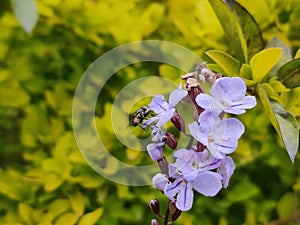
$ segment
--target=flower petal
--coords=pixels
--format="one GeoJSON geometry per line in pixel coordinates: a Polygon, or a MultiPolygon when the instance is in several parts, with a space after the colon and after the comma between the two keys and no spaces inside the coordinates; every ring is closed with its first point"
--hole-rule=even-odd
{"type": "Polygon", "coordinates": [[[214,172],[208,171],[206,172],[200,173],[195,181],[191,183],[193,187],[193,189],[202,194],[206,196],[214,196],[221,190],[222,186],[221,179],[223,178],[218,174],[214,172]]]}
{"type": "Polygon", "coordinates": [[[171,200],[175,200],[176,195],[178,194],[183,187],[182,185],[183,181],[183,180],[179,178],[177,179],[172,183],[167,183],[164,189],[164,194],[171,200]]]}
{"type": "Polygon", "coordinates": [[[201,108],[206,109],[211,111],[215,111],[219,112],[223,111],[223,105],[215,98],[207,94],[201,93],[198,96],[197,94],[196,101],[197,103],[201,108]]]}
{"type": "Polygon", "coordinates": [[[229,181],[229,180],[233,173],[235,169],[235,166],[233,160],[230,156],[226,156],[228,157],[225,157],[220,166],[218,172],[222,177],[223,179],[222,181],[224,189],[225,188],[227,188],[229,181]]]}
{"type": "Polygon", "coordinates": [[[154,111],[155,113],[159,114],[163,113],[168,110],[168,106],[169,106],[168,102],[166,101],[163,95],[156,95],[154,96],[153,97],[151,103],[148,105],[149,109],[154,111]]]}
{"type": "Polygon", "coordinates": [[[188,125],[191,135],[197,140],[204,145],[207,146],[208,142],[207,135],[206,135],[202,133],[200,133],[200,127],[197,122],[194,122],[188,125]]]}
{"type": "Polygon", "coordinates": [[[153,186],[154,188],[159,190],[162,191],[163,191],[165,187],[168,182],[168,180],[166,176],[166,175],[159,173],[155,175],[152,179],[153,186]]]}
{"type": "Polygon", "coordinates": [[[194,196],[192,188],[190,184],[188,183],[182,183],[182,187],[178,193],[176,200],[176,206],[179,210],[183,211],[187,211],[192,208],[193,200],[194,196]]]}
{"type": "Polygon", "coordinates": [[[171,93],[169,97],[169,101],[170,107],[175,107],[176,104],[180,101],[186,96],[187,96],[188,92],[185,90],[181,89],[181,87],[180,87],[176,89],[172,92],[171,93]]]}
{"type": "Polygon", "coordinates": [[[171,119],[175,112],[175,109],[173,108],[171,109],[170,109],[167,111],[161,114],[161,116],[159,120],[156,125],[157,127],[161,127],[162,126],[166,123],[171,119]]]}
{"type": "Polygon", "coordinates": [[[150,156],[153,161],[156,161],[162,158],[163,157],[162,152],[163,151],[162,146],[155,143],[151,143],[147,145],[147,150],[150,156]]]}
{"type": "Polygon", "coordinates": [[[217,132],[219,136],[223,139],[230,139],[228,138],[238,139],[241,137],[245,130],[245,128],[242,122],[235,118],[226,118],[228,119],[223,119],[220,124],[219,129],[217,132]],[[220,133],[218,131],[222,130],[223,134],[222,138],[220,133]]]}
{"type": "Polygon", "coordinates": [[[241,99],[245,96],[246,92],[246,87],[245,83],[242,78],[236,77],[231,78],[229,77],[224,77],[216,80],[212,87],[210,92],[212,96],[216,98],[220,101],[229,102],[236,101],[241,99]]]}
{"type": "Polygon", "coordinates": [[[245,109],[249,109],[253,108],[256,104],[256,98],[253,96],[244,96],[241,100],[233,102],[232,105],[229,106],[224,108],[224,110],[225,112],[233,114],[238,115],[245,113],[245,109]]]}

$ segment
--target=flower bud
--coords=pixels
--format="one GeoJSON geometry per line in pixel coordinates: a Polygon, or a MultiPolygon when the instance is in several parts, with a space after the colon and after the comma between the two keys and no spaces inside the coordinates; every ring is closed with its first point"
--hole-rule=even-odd
{"type": "Polygon", "coordinates": [[[202,143],[198,142],[197,143],[197,150],[195,151],[200,152],[201,152],[205,150],[206,146],[205,147],[202,143]]]}
{"type": "Polygon", "coordinates": [[[162,157],[161,159],[157,161],[158,163],[158,165],[163,174],[167,174],[165,175],[169,176],[169,166],[168,161],[164,158],[166,157],[162,157]]]}
{"type": "Polygon", "coordinates": [[[156,219],[152,219],[151,221],[151,225],[160,225],[160,224],[156,219]]]}
{"type": "Polygon", "coordinates": [[[181,215],[182,211],[178,209],[176,209],[176,211],[172,214],[171,221],[176,221],[179,217],[181,215]]]}
{"type": "Polygon", "coordinates": [[[177,209],[175,202],[176,201],[170,201],[168,206],[171,214],[175,213],[177,209]]]}
{"type": "Polygon", "coordinates": [[[179,131],[183,131],[181,132],[185,133],[185,124],[183,118],[180,116],[181,115],[175,112],[171,119],[171,121],[179,131]]]}
{"type": "Polygon", "coordinates": [[[153,199],[149,202],[149,206],[152,211],[156,214],[159,215],[160,211],[159,213],[160,210],[160,208],[159,201],[157,199],[153,199]]]}
{"type": "Polygon", "coordinates": [[[168,132],[165,134],[165,139],[168,146],[173,149],[175,150],[177,147],[177,142],[173,134],[168,132]]]}

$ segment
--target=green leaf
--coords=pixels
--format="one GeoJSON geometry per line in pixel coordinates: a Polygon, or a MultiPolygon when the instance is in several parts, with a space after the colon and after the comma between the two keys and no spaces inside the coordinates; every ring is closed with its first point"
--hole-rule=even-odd
{"type": "Polygon", "coordinates": [[[252,72],[251,67],[247,64],[242,64],[240,71],[240,72],[239,76],[247,79],[250,80],[252,79],[252,72]]]}
{"type": "Polygon", "coordinates": [[[269,40],[266,46],[266,48],[271,48],[276,47],[281,48],[282,52],[282,54],[279,60],[274,66],[271,70],[270,72],[270,76],[272,77],[276,76],[278,69],[283,65],[288,62],[292,60],[292,56],[289,48],[281,41],[276,37],[274,37],[270,40],[269,40]]]}
{"type": "Polygon", "coordinates": [[[241,26],[244,37],[247,44],[248,50],[248,54],[249,58],[250,58],[259,51],[263,49],[263,40],[261,31],[259,26],[251,14],[241,5],[236,1],[234,0],[226,0],[227,4],[230,6],[234,13],[238,16],[240,25],[241,26]]]}
{"type": "Polygon", "coordinates": [[[286,87],[291,88],[297,87],[300,86],[300,58],[296,59],[295,59],[287,63],[281,67],[280,68],[277,75],[279,79],[286,87]]]}
{"type": "Polygon", "coordinates": [[[92,212],[88,213],[81,217],[81,218],[78,225],[92,225],[96,223],[98,221],[101,216],[103,212],[103,208],[99,208],[97,209],[92,212]]]}
{"type": "Polygon", "coordinates": [[[38,10],[36,4],[34,0],[11,0],[11,1],[15,15],[22,26],[26,33],[31,33],[37,22],[38,18],[38,10]]]}
{"type": "Polygon", "coordinates": [[[280,48],[269,48],[261,51],[256,54],[252,57],[250,61],[250,65],[252,70],[253,80],[256,82],[261,82],[263,79],[275,64],[277,63],[281,56],[282,52],[280,48]]]}
{"type": "Polygon", "coordinates": [[[234,50],[236,55],[236,58],[242,63],[247,62],[248,60],[247,48],[245,38],[244,38],[242,30],[237,17],[227,6],[222,0],[208,0],[214,11],[223,28],[224,31],[227,39],[231,46],[234,50]]]}
{"type": "Polygon", "coordinates": [[[237,76],[239,73],[240,64],[236,59],[224,52],[217,50],[209,50],[211,51],[206,51],[205,54],[206,54],[215,62],[216,62],[225,73],[226,75],[231,76],[237,76]]]}
{"type": "Polygon", "coordinates": [[[229,198],[233,201],[243,201],[248,199],[258,194],[259,192],[259,188],[253,183],[249,181],[245,180],[235,185],[237,186],[234,186],[228,195],[228,199],[229,198]]]}
{"type": "Polygon", "coordinates": [[[294,197],[295,196],[291,193],[287,193],[283,195],[278,202],[277,208],[277,212],[279,216],[279,218],[287,218],[293,215],[294,207],[295,207],[293,203],[295,202],[294,197]]]}
{"type": "Polygon", "coordinates": [[[291,161],[293,162],[296,154],[298,150],[299,140],[299,130],[297,121],[294,116],[290,113],[285,111],[281,105],[277,102],[270,100],[265,90],[261,84],[257,84],[256,88],[258,96],[259,96],[262,103],[269,115],[270,121],[283,142],[291,161]]]}
{"type": "Polygon", "coordinates": [[[0,97],[1,101],[0,102],[0,106],[9,107],[23,107],[28,104],[29,100],[30,102],[30,97],[26,91],[21,87],[20,83],[16,80],[11,79],[7,79],[2,82],[0,82],[0,97]]]}

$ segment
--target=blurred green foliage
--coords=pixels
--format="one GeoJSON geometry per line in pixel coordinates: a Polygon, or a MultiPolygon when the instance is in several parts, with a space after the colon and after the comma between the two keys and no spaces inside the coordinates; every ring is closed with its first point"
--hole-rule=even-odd
{"type": "MultiPolygon", "coordinates": [[[[264,55],[256,55],[249,64],[241,64],[233,58],[227,57],[225,53],[245,60],[249,55],[236,55],[236,49],[231,48],[222,27],[208,2],[204,0],[166,0],[162,1],[120,0],[37,0],[39,19],[31,34],[26,34],[19,23],[8,0],[1,0],[0,5],[0,192],[0,225],[68,225],[77,224],[82,225],[149,224],[153,215],[147,207],[149,199],[156,198],[166,205],[166,198],[151,187],[130,187],[116,184],[106,180],[91,169],[82,157],[76,145],[72,131],[72,104],[74,92],[83,73],[96,58],[107,51],[123,43],[147,39],[154,39],[174,42],[192,50],[214,66],[226,74],[234,71],[244,76],[250,86],[263,81],[261,86],[269,98],[278,102],[299,122],[300,108],[300,88],[289,89],[270,77],[266,81],[264,71],[259,70],[261,63],[269,65],[268,71],[274,64],[266,59],[276,57],[276,49],[264,55]],[[224,56],[231,67],[224,66],[224,61],[217,61],[224,56]]],[[[290,219],[299,213],[300,168],[298,155],[292,165],[276,130],[271,125],[268,112],[263,107],[265,102],[259,103],[256,108],[239,117],[245,123],[246,131],[239,143],[238,149],[233,155],[237,168],[230,182],[228,189],[222,191],[217,197],[209,198],[197,195],[192,211],[185,212],[175,224],[225,225],[230,224],[265,224],[273,220],[290,224],[296,224],[290,219]]],[[[153,63],[139,63],[122,70],[112,77],[104,88],[106,98],[96,108],[96,122],[99,126],[99,130],[106,133],[105,139],[106,147],[117,157],[125,162],[135,165],[145,162],[150,162],[147,155],[129,149],[118,143],[111,127],[100,124],[110,124],[110,112],[112,103],[121,87],[138,78],[153,75],[157,75],[179,81],[180,72],[170,66],[153,63]]],[[[262,32],[262,48],[269,42],[274,35],[291,51],[292,58],[300,58],[300,53],[295,54],[300,46],[300,3],[295,0],[238,0],[255,19],[262,32]]],[[[144,130],[134,131],[143,135],[144,130]]],[[[264,92],[259,92],[261,99],[264,92]]],[[[252,51],[248,57],[254,56],[252,51]]]]}

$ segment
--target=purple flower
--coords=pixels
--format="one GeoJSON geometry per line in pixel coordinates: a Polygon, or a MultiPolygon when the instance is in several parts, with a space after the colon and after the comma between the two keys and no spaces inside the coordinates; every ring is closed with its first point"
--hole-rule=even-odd
{"type": "Polygon", "coordinates": [[[147,149],[148,153],[153,161],[157,161],[161,159],[163,156],[162,151],[163,153],[163,147],[165,144],[165,134],[161,128],[160,127],[152,126],[151,127],[152,131],[151,132],[152,138],[152,142],[154,142],[147,145],[147,149]]]}
{"type": "Polygon", "coordinates": [[[171,119],[175,112],[175,107],[177,103],[181,100],[187,95],[187,91],[182,89],[180,84],[180,86],[171,93],[169,97],[169,103],[165,100],[163,95],[157,95],[153,97],[151,102],[148,106],[150,110],[154,111],[157,115],[149,119],[143,123],[143,127],[145,127],[156,121],[157,121],[156,126],[159,127],[163,126],[166,123],[171,119]]]}
{"type": "Polygon", "coordinates": [[[219,192],[222,187],[222,177],[219,173],[210,171],[210,170],[217,169],[221,164],[222,160],[214,158],[208,151],[198,152],[191,150],[182,149],[177,151],[173,154],[177,159],[175,164],[169,164],[169,175],[172,179],[168,179],[165,175],[161,174],[157,174],[153,179],[153,186],[157,189],[162,190],[169,199],[176,201],[176,207],[180,210],[185,211],[189,210],[192,206],[194,193],[193,194],[193,190],[206,196],[215,196],[219,192]]]}
{"type": "Polygon", "coordinates": [[[244,126],[238,119],[234,118],[226,118],[221,120],[218,112],[206,110],[199,116],[199,120],[189,124],[189,128],[191,135],[207,148],[215,158],[224,158],[224,154],[229,154],[235,151],[238,142],[237,142],[240,137],[244,132],[244,126]]]}
{"type": "Polygon", "coordinates": [[[228,77],[224,77],[216,80],[211,89],[210,92],[212,96],[202,93],[197,96],[196,101],[199,106],[205,109],[209,109],[213,111],[221,112],[223,111],[229,113],[238,115],[244,113],[246,108],[247,109],[253,108],[256,104],[256,100],[254,96],[245,96],[246,92],[246,86],[244,82],[241,78],[237,77],[232,78],[228,77]]]}
{"type": "Polygon", "coordinates": [[[194,173],[189,176],[189,173],[182,173],[178,170],[174,164],[170,164],[169,169],[170,176],[175,179],[175,181],[167,183],[164,188],[164,192],[167,197],[171,200],[176,200],[176,206],[179,210],[183,211],[187,211],[192,207],[194,194],[193,191],[194,190],[206,196],[215,196],[219,192],[222,187],[221,181],[222,177],[217,173],[209,171],[201,171],[203,172],[198,171],[196,177],[194,173]]]}

